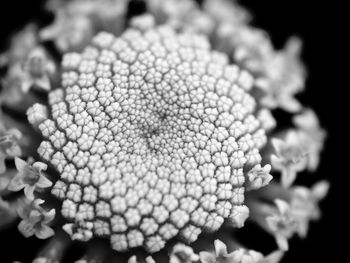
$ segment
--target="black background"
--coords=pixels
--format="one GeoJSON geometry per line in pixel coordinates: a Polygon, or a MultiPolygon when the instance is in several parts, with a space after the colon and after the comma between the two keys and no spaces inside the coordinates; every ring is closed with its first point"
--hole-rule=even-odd
{"type": "MultiPolygon", "coordinates": [[[[254,15],[254,24],[268,31],[276,47],[282,47],[288,36],[293,35],[299,36],[304,40],[303,57],[309,71],[309,76],[306,90],[300,97],[303,103],[312,107],[318,114],[322,124],[327,130],[329,135],[320,166],[316,175],[307,175],[311,178],[305,179],[306,183],[320,179],[328,179],[331,183],[330,194],[321,206],[324,213],[323,218],[318,222],[311,225],[307,239],[303,240],[294,237],[291,242],[291,249],[282,262],[348,262],[346,259],[342,260],[343,254],[346,258],[348,250],[342,248],[349,237],[347,231],[350,217],[346,214],[350,205],[346,205],[346,190],[341,189],[342,185],[346,186],[345,182],[350,175],[345,158],[349,158],[349,154],[346,150],[349,136],[345,133],[349,119],[348,104],[342,102],[341,97],[347,97],[345,92],[348,85],[339,82],[343,77],[340,68],[349,66],[340,64],[345,60],[346,50],[339,46],[348,32],[340,32],[339,9],[335,1],[276,0],[242,0],[241,2],[251,10],[254,15]],[[344,242],[341,238],[345,238],[344,242]]],[[[6,1],[2,0],[0,6],[0,50],[6,47],[6,39],[29,21],[41,17],[41,21],[49,21],[51,16],[42,17],[42,4],[46,1],[40,0],[16,0],[6,1]]],[[[7,262],[17,259],[28,263],[28,257],[34,256],[38,246],[44,243],[33,238],[25,241],[16,231],[13,229],[0,233],[0,263],[7,262]]]]}

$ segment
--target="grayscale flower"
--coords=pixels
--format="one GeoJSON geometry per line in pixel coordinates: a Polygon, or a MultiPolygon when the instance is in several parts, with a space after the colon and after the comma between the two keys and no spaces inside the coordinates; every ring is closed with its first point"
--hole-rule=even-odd
{"type": "Polygon", "coordinates": [[[306,237],[310,221],[319,219],[321,214],[318,204],[327,194],[329,189],[329,183],[326,181],[321,181],[312,186],[311,189],[301,186],[296,186],[292,188],[291,197],[291,214],[292,212],[294,217],[298,222],[298,234],[302,237],[306,237]]]}
{"type": "Polygon", "coordinates": [[[261,103],[269,108],[274,108],[279,107],[290,112],[297,112],[301,110],[302,106],[294,96],[298,93],[304,90],[306,75],[306,71],[300,59],[301,47],[301,40],[295,37],[289,39],[284,49],[284,50],[278,52],[266,60],[263,66],[263,73],[257,78],[257,85],[264,93],[261,103]]]}
{"type": "Polygon", "coordinates": [[[269,184],[269,183],[273,178],[271,174],[270,175],[271,165],[268,164],[263,167],[259,164],[255,166],[247,173],[247,177],[249,184],[247,184],[247,188],[250,189],[258,189],[265,186],[269,184]]]}
{"type": "Polygon", "coordinates": [[[288,239],[292,237],[292,236],[296,231],[298,226],[295,217],[292,215],[290,205],[286,201],[279,199],[275,199],[276,208],[270,212],[272,213],[266,217],[266,223],[269,230],[273,233],[277,243],[280,249],[284,250],[288,250],[288,239]]]}
{"type": "Polygon", "coordinates": [[[22,155],[21,154],[21,149],[18,143],[22,135],[20,131],[14,128],[7,130],[2,124],[0,120],[0,174],[4,173],[6,170],[5,162],[6,158],[18,156],[22,155]]]}
{"type": "Polygon", "coordinates": [[[47,164],[40,162],[36,162],[31,165],[32,161],[27,162],[15,156],[15,164],[18,171],[17,175],[14,176],[8,185],[8,189],[12,191],[18,191],[24,188],[24,193],[26,197],[30,200],[34,200],[34,191],[38,188],[40,189],[50,187],[53,183],[41,173],[47,169],[47,164]]]}
{"type": "Polygon", "coordinates": [[[83,252],[78,262],[179,263],[278,263],[288,248],[290,238],[296,233],[302,237],[306,236],[310,221],[320,218],[319,203],[327,193],[330,184],[324,180],[310,188],[294,184],[300,172],[314,172],[317,168],[326,135],[313,111],[301,104],[295,95],[304,89],[306,70],[300,59],[301,41],[291,37],[283,50],[276,50],[267,32],[252,25],[253,15],[235,1],[221,0],[206,0],[200,5],[194,0],[164,0],[136,1],[146,10],[132,10],[135,0],[50,0],[45,7],[55,15],[53,21],[43,27],[33,23],[15,35],[8,49],[0,57],[0,66],[7,67],[0,83],[0,230],[21,218],[18,229],[25,237],[49,238],[32,262],[61,262],[73,241],[81,245],[83,252]],[[245,222],[255,223],[275,238],[277,249],[271,246],[270,254],[264,255],[254,248],[240,242],[238,234],[251,226],[245,222]],[[291,116],[293,128],[285,128],[275,111],[278,107],[291,116]]]}
{"type": "Polygon", "coordinates": [[[272,143],[276,154],[271,155],[271,163],[275,170],[281,171],[282,175],[281,176],[282,185],[285,187],[289,187],[294,181],[296,177],[297,173],[303,170],[307,167],[307,156],[308,154],[307,147],[301,139],[299,135],[295,130],[290,130],[286,135],[284,140],[276,138],[272,138],[272,143]]]}
{"type": "Polygon", "coordinates": [[[41,206],[44,202],[44,201],[40,199],[36,199],[26,207],[20,208],[17,213],[22,220],[18,225],[18,229],[25,237],[29,237],[33,235],[40,239],[46,239],[54,235],[54,231],[48,224],[54,219],[55,215],[55,211],[56,210],[52,209],[48,211],[44,210],[41,206]]]}

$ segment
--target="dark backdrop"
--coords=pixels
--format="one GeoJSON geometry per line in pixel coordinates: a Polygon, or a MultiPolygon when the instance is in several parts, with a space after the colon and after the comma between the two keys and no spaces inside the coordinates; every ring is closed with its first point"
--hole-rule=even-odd
{"type": "MultiPolygon", "coordinates": [[[[345,159],[350,154],[342,153],[348,140],[342,133],[349,119],[348,112],[345,108],[346,104],[342,104],[340,98],[345,95],[346,86],[338,82],[341,77],[340,70],[341,66],[333,59],[337,57],[341,58],[346,51],[337,49],[341,41],[341,35],[336,32],[340,25],[335,22],[338,15],[334,7],[338,4],[327,1],[285,0],[244,0],[240,1],[251,10],[255,16],[254,24],[265,29],[269,32],[274,43],[277,47],[282,47],[288,36],[293,35],[300,36],[304,42],[303,57],[309,71],[306,91],[300,97],[303,102],[315,109],[319,116],[322,124],[328,131],[329,135],[326,146],[317,175],[312,175],[304,182],[309,183],[315,180],[327,178],[332,184],[330,193],[326,200],[321,205],[324,212],[323,218],[318,222],[311,225],[307,239],[303,240],[295,238],[291,241],[291,249],[283,260],[284,263],[291,262],[341,262],[340,258],[348,251],[341,248],[348,237],[347,230],[348,220],[346,214],[347,206],[341,203],[346,200],[341,187],[349,173],[345,159]],[[344,242],[340,237],[345,238],[344,242]]],[[[0,6],[0,50],[5,47],[8,36],[30,20],[40,17],[41,21],[50,21],[50,16],[42,16],[42,5],[45,0],[16,0],[6,1],[2,0],[0,6]]],[[[24,240],[14,228],[0,234],[0,262],[10,262],[17,259],[27,262],[29,257],[34,257],[37,247],[44,243],[31,237],[29,242],[24,240]]]]}

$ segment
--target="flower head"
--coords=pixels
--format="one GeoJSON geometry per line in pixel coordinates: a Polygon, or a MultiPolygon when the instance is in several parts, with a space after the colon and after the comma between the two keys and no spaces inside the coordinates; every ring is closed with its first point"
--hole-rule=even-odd
{"type": "Polygon", "coordinates": [[[15,164],[18,171],[17,175],[9,182],[8,189],[12,191],[18,191],[24,189],[25,196],[30,200],[34,200],[34,191],[39,188],[46,188],[51,186],[52,182],[45,177],[42,172],[47,169],[47,164],[40,162],[36,162],[32,163],[32,161],[27,162],[15,156],[15,164]]]}
{"type": "MultiPolygon", "coordinates": [[[[62,214],[85,233],[90,230],[92,235],[109,237],[115,250],[122,251],[141,246],[152,252],[162,249],[168,240],[178,235],[190,242],[194,242],[202,231],[209,232],[217,230],[226,218],[230,218],[233,225],[241,228],[250,211],[244,206],[242,180],[230,177],[231,170],[241,175],[244,167],[259,164],[261,160],[259,150],[266,142],[264,130],[254,115],[255,101],[246,91],[251,83],[245,78],[240,78],[240,71],[236,66],[227,64],[227,59],[223,54],[210,51],[208,41],[199,35],[177,34],[168,26],[152,28],[129,29],[119,39],[108,33],[99,33],[82,53],[67,53],[63,59],[62,88],[49,93],[52,119],[43,120],[38,126],[45,138],[38,150],[43,159],[50,162],[61,175],[52,192],[63,200],[62,214]],[[94,227],[84,227],[88,222],[94,227]]],[[[36,121],[37,111],[32,107],[27,119],[36,121]]]]}
{"type": "Polygon", "coordinates": [[[83,256],[76,262],[105,262],[152,263],[169,261],[173,263],[277,263],[288,248],[288,240],[295,232],[304,237],[310,221],[318,218],[320,214],[318,203],[328,191],[328,183],[321,183],[310,189],[300,186],[293,186],[297,173],[304,170],[314,171],[317,167],[325,136],[314,113],[301,105],[295,95],[304,88],[306,73],[300,58],[301,41],[293,37],[283,50],[275,50],[267,32],[250,24],[251,14],[235,1],[223,0],[139,0],[49,0],[46,8],[54,14],[54,22],[42,28],[33,24],[15,37],[9,49],[0,58],[0,66],[5,72],[0,89],[0,198],[0,226],[5,227],[19,216],[22,220],[17,228],[27,237],[35,235],[40,238],[52,237],[33,262],[60,262],[73,240],[84,248],[83,256]],[[235,232],[250,226],[245,220],[253,220],[276,239],[279,249],[266,256],[241,245],[235,232]],[[279,114],[274,114],[277,107],[290,113],[296,127],[288,130],[281,129],[279,114]],[[281,180],[272,182],[271,170],[281,172],[281,180]],[[54,220],[55,211],[60,211],[58,220],[54,220]]]}

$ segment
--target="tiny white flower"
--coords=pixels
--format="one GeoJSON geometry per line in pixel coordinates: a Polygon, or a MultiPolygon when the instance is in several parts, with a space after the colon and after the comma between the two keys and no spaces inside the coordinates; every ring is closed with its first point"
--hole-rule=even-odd
{"type": "Polygon", "coordinates": [[[272,144],[274,148],[275,152],[271,157],[272,168],[281,172],[281,182],[284,187],[288,188],[294,181],[298,172],[304,170],[307,165],[307,154],[308,156],[307,148],[296,131],[292,130],[286,134],[285,139],[281,139],[275,138],[272,139],[272,144]]]}
{"type": "Polygon", "coordinates": [[[275,211],[270,215],[266,217],[266,221],[268,229],[272,232],[280,249],[284,251],[289,249],[288,243],[288,239],[292,237],[292,235],[296,232],[297,228],[297,223],[291,212],[290,205],[286,201],[279,199],[275,200],[276,207],[275,211]]]}
{"type": "Polygon", "coordinates": [[[11,191],[18,191],[24,189],[25,196],[30,200],[34,200],[34,191],[40,189],[50,187],[52,184],[52,182],[44,176],[42,171],[45,171],[47,168],[47,164],[40,162],[32,162],[31,160],[27,162],[15,156],[15,164],[18,171],[17,175],[9,182],[8,189],[11,191]]]}
{"type": "Polygon", "coordinates": [[[327,195],[329,188],[329,182],[325,181],[320,181],[310,188],[305,187],[301,186],[296,186],[291,189],[291,212],[298,223],[298,232],[299,236],[304,237],[306,236],[308,229],[309,221],[319,219],[320,215],[320,210],[317,204],[327,195]]]}

